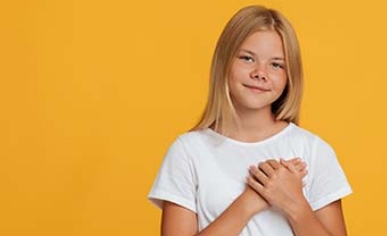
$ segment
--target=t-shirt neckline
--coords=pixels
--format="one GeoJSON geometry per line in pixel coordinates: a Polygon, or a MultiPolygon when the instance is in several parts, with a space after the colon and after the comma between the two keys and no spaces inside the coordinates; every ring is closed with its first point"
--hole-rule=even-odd
{"type": "Polygon", "coordinates": [[[259,141],[253,142],[246,142],[237,140],[223,135],[217,132],[210,128],[207,128],[206,131],[207,132],[211,135],[221,139],[224,141],[225,141],[239,145],[246,146],[254,146],[259,145],[266,144],[273,141],[278,138],[284,135],[294,128],[295,126],[295,124],[291,122],[289,124],[278,132],[267,138],[259,141]]]}

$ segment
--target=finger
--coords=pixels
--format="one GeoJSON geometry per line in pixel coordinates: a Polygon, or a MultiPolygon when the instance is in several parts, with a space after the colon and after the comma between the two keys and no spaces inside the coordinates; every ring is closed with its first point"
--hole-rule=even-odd
{"type": "Polygon", "coordinates": [[[289,160],[284,160],[282,158],[283,162],[281,162],[281,164],[290,170],[291,166],[293,165],[295,167],[296,171],[301,172],[305,169],[307,165],[306,164],[302,159],[298,158],[294,158],[289,160]]]}
{"type": "Polygon", "coordinates": [[[299,171],[301,178],[303,178],[308,174],[308,170],[306,168],[304,169],[300,172],[299,171]]]}
{"type": "Polygon", "coordinates": [[[278,161],[273,159],[270,159],[266,161],[271,167],[275,170],[279,169],[281,166],[281,165],[278,161]]]}
{"type": "Polygon", "coordinates": [[[255,166],[250,166],[249,170],[251,175],[260,183],[264,186],[268,181],[268,177],[259,169],[255,166]]]}
{"type": "Polygon", "coordinates": [[[291,166],[293,162],[295,163],[293,159],[292,160],[288,160],[288,161],[281,158],[280,159],[280,164],[285,167],[288,168],[290,167],[288,166],[291,166]]]}
{"type": "Polygon", "coordinates": [[[291,165],[295,165],[301,162],[301,158],[297,157],[296,158],[288,159],[290,160],[285,160],[281,158],[286,166],[291,165]]]}
{"type": "Polygon", "coordinates": [[[295,165],[296,173],[296,174],[302,178],[306,176],[307,174],[307,164],[305,162],[301,161],[301,162],[295,165]]]}
{"type": "Polygon", "coordinates": [[[273,168],[270,164],[266,162],[263,162],[259,164],[258,167],[266,176],[270,177],[274,174],[275,170],[273,168]]]}
{"type": "Polygon", "coordinates": [[[261,194],[263,192],[264,186],[263,188],[262,184],[255,180],[253,176],[249,175],[250,176],[246,177],[247,184],[254,190],[259,194],[261,194]]]}
{"type": "Polygon", "coordinates": [[[299,163],[295,164],[295,168],[296,168],[298,172],[301,172],[306,169],[307,166],[305,162],[301,161],[299,163]]]}
{"type": "Polygon", "coordinates": [[[302,181],[302,187],[305,187],[306,185],[306,183],[304,177],[306,177],[307,173],[308,175],[308,171],[309,170],[305,169],[301,172],[300,173],[300,177],[302,181]]]}
{"type": "Polygon", "coordinates": [[[281,158],[280,161],[280,163],[284,166],[292,173],[297,173],[298,171],[294,164],[290,164],[289,161],[287,161],[281,158]]]}

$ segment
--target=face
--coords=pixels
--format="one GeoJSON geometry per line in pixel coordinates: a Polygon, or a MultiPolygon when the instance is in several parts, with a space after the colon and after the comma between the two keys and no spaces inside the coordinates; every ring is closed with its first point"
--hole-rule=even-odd
{"type": "Polygon", "coordinates": [[[278,99],[284,90],[287,82],[286,67],[282,41],[280,37],[275,31],[269,30],[258,31],[246,38],[237,52],[231,66],[231,71],[229,83],[230,96],[237,111],[256,110],[260,110],[271,111],[271,104],[278,99]]]}

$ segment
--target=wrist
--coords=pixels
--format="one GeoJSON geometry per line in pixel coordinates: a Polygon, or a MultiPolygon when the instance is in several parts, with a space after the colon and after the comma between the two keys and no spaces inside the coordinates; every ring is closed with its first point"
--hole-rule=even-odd
{"type": "Polygon", "coordinates": [[[259,212],[260,212],[269,208],[269,204],[257,193],[252,189],[250,187],[246,187],[246,189],[238,198],[239,203],[240,203],[243,210],[244,214],[248,215],[250,218],[259,212]]]}
{"type": "Polygon", "coordinates": [[[288,207],[284,212],[287,217],[291,222],[295,222],[302,221],[302,219],[306,216],[311,213],[313,213],[313,211],[310,206],[306,199],[303,199],[303,201],[293,202],[293,203],[288,205],[288,207]]]}

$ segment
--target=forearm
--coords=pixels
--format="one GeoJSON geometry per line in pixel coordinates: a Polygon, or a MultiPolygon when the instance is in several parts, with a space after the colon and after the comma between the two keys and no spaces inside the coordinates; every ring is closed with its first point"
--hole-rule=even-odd
{"type": "Polygon", "coordinates": [[[252,217],[259,212],[265,210],[267,207],[267,203],[263,202],[260,207],[256,205],[252,208],[249,204],[248,196],[246,194],[242,194],[215,220],[203,230],[195,236],[236,236],[240,234],[243,229],[247,224],[252,217]]]}
{"type": "Polygon", "coordinates": [[[296,236],[311,236],[309,235],[318,236],[335,236],[327,230],[321,222],[306,201],[299,205],[295,206],[289,210],[286,214],[290,224],[296,236]]]}

